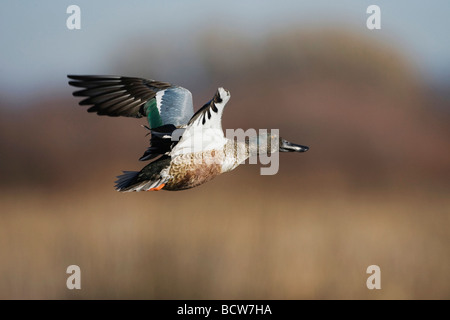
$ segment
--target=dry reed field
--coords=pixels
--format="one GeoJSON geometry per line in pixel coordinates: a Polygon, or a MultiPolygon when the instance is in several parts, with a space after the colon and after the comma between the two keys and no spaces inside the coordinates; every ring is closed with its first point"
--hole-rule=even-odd
{"type": "MultiPolygon", "coordinates": [[[[285,139],[312,147],[306,154],[281,154],[279,172],[272,176],[260,176],[259,165],[245,165],[198,188],[177,192],[117,193],[112,184],[121,170],[137,170],[144,164],[137,161],[148,145],[148,138],[140,120],[102,117],[87,113],[71,95],[71,90],[40,95],[25,108],[0,95],[0,299],[450,299],[450,160],[449,99],[429,90],[415,70],[399,53],[386,46],[371,44],[353,34],[322,33],[281,33],[256,49],[229,36],[229,47],[242,55],[215,52],[217,38],[206,38],[202,53],[209,82],[202,91],[193,91],[197,108],[221,85],[231,90],[232,96],[223,119],[223,128],[277,128],[285,139]],[[81,290],[68,290],[66,269],[70,264],[81,267],[81,290]],[[366,268],[377,264],[381,270],[381,290],[368,290],[366,268]]],[[[131,66],[125,74],[133,75],[131,66]]]]}
{"type": "Polygon", "coordinates": [[[312,195],[302,188],[286,190],[261,186],[246,187],[250,174],[241,179],[237,174],[186,193],[118,194],[106,188],[99,190],[87,189],[83,193],[71,190],[52,195],[36,193],[27,195],[27,202],[18,194],[3,195],[0,222],[1,265],[0,297],[4,299],[108,299],[348,299],[411,299],[448,298],[450,278],[447,271],[450,264],[448,249],[449,200],[443,195],[426,193],[395,195],[357,192],[350,194],[341,191],[312,195]],[[82,271],[82,290],[68,290],[65,285],[67,265],[78,264],[82,271]],[[365,269],[372,264],[380,265],[382,290],[367,290],[365,269]],[[199,192],[203,196],[191,198],[193,192],[199,192]]]}

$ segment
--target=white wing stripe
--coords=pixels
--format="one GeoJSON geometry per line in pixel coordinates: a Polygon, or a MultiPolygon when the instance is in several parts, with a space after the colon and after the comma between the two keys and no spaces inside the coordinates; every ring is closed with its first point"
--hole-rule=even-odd
{"type": "Polygon", "coordinates": [[[161,114],[161,109],[162,99],[164,95],[166,90],[161,90],[163,91],[158,91],[155,97],[156,99],[156,105],[158,109],[159,114],[161,114]]]}

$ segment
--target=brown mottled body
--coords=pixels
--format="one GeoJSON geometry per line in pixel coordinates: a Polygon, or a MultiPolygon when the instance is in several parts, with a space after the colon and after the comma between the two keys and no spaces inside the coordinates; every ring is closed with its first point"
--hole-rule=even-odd
{"type": "Polygon", "coordinates": [[[224,158],[224,152],[215,150],[178,155],[173,158],[167,174],[172,177],[165,185],[163,189],[174,191],[187,189],[195,187],[211,180],[222,173],[222,165],[224,158]]]}

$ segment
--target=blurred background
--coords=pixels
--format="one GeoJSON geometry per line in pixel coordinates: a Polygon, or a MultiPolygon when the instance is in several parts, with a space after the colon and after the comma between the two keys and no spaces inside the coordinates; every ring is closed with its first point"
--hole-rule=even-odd
{"type": "Polygon", "coordinates": [[[285,1],[275,4],[271,1],[115,1],[3,1],[0,13],[0,192],[0,299],[450,299],[450,196],[450,57],[448,1],[285,1]],[[148,145],[144,120],[101,117],[86,112],[67,83],[66,74],[114,74],[155,79],[182,85],[192,91],[197,109],[210,99],[219,85],[233,93],[223,119],[224,128],[277,128],[285,139],[311,147],[306,154],[281,154],[279,174],[261,177],[259,165],[245,165],[198,188],[179,192],[117,193],[113,188],[115,177],[123,170],[138,170],[145,164],[137,161],[148,145]],[[73,263],[81,268],[81,290],[66,289],[66,268],[73,263]],[[366,289],[366,267],[375,264],[381,267],[381,290],[366,289]],[[373,3],[381,7],[381,30],[366,29],[367,7],[373,3]],[[67,9],[72,3],[81,7],[81,30],[66,29],[67,9]]]}

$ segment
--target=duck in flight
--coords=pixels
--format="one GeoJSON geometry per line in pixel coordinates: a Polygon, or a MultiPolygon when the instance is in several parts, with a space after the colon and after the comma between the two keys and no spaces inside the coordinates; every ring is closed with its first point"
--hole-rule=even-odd
{"type": "Polygon", "coordinates": [[[163,82],[132,77],[81,75],[68,75],[70,85],[81,89],[74,92],[73,96],[86,97],[78,104],[90,106],[87,111],[114,117],[121,116],[138,118],[147,117],[151,135],[150,146],[139,160],[152,161],[140,171],[125,171],[119,176],[115,186],[117,191],[126,192],[134,191],[183,190],[198,186],[223,173],[231,171],[250,157],[261,153],[288,152],[306,152],[308,147],[292,143],[272,134],[262,134],[240,141],[226,138],[223,132],[221,121],[224,109],[230,98],[230,92],[219,87],[213,98],[194,114],[192,95],[190,91],[182,87],[163,82]]]}

